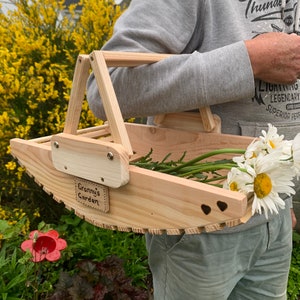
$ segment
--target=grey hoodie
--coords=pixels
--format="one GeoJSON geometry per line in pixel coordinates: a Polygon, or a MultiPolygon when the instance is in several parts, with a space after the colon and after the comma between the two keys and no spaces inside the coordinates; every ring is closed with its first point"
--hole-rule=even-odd
{"type": "MultiPolygon", "coordinates": [[[[147,0],[132,0],[130,6],[117,21],[112,38],[104,45],[103,50],[138,52],[150,52],[178,54],[155,64],[133,68],[112,68],[110,72],[123,117],[151,116],[163,113],[193,110],[210,104],[213,112],[221,117],[223,133],[256,136],[261,135],[261,130],[267,128],[267,123],[271,123],[279,129],[279,133],[284,134],[286,139],[291,139],[300,129],[300,81],[288,86],[271,84],[254,80],[253,74],[247,50],[243,41],[267,32],[282,32],[291,33],[300,31],[299,21],[300,1],[293,0],[147,0]]],[[[92,74],[87,82],[87,97],[91,108],[97,117],[105,120],[105,116],[94,77],[92,74]]]]}

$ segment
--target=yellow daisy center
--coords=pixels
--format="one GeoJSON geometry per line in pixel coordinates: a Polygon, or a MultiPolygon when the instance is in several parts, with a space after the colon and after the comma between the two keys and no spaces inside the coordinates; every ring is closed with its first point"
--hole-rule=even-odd
{"type": "Polygon", "coordinates": [[[269,143],[272,149],[275,149],[276,146],[275,145],[273,142],[273,141],[270,140],[269,143]]]}
{"type": "Polygon", "coordinates": [[[230,190],[233,191],[238,191],[238,184],[235,182],[231,182],[229,188],[230,186],[230,190]]]}
{"type": "Polygon", "coordinates": [[[267,174],[263,173],[259,174],[258,174],[254,180],[254,191],[258,198],[263,198],[270,194],[270,193],[272,189],[272,183],[271,179],[267,174]]]}

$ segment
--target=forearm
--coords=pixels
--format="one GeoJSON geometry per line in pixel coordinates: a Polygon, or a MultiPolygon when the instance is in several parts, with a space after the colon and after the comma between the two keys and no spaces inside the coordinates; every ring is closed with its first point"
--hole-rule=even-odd
{"type": "MultiPolygon", "coordinates": [[[[154,115],[163,113],[184,111],[198,108],[204,106],[217,104],[252,97],[254,92],[254,82],[252,70],[246,48],[243,42],[239,42],[228,46],[205,53],[195,52],[191,54],[187,54],[175,55],[158,63],[146,66],[142,66],[135,68],[120,68],[114,69],[111,75],[122,113],[124,117],[143,116],[154,115]]],[[[92,109],[98,117],[104,118],[103,109],[97,91],[95,80],[89,82],[88,87],[88,98],[92,109]]]]}

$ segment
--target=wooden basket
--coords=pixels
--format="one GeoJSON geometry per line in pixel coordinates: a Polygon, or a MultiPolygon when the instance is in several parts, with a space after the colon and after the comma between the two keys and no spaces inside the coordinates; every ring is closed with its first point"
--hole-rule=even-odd
{"type": "Polygon", "coordinates": [[[157,234],[179,234],[183,232],[190,234],[219,230],[226,226],[234,226],[246,222],[251,216],[251,200],[245,195],[182,178],[144,169],[131,165],[130,161],[147,154],[153,148],[153,160],[160,160],[170,153],[173,160],[178,159],[187,150],[186,159],[190,159],[208,151],[223,148],[246,148],[253,138],[221,134],[219,117],[211,114],[210,108],[202,108],[199,113],[170,114],[156,117],[157,127],[123,122],[120,110],[107,68],[113,66],[130,67],[157,62],[170,56],[162,54],[145,54],[95,51],[90,55],[80,55],[77,60],[64,131],[56,135],[27,140],[15,138],[10,141],[12,153],[26,170],[46,192],[53,195],[54,199],[65,204],[68,209],[74,210],[78,216],[97,226],[115,230],[157,234]],[[95,75],[108,121],[105,125],[78,130],[86,83],[91,67],[95,75]]]}

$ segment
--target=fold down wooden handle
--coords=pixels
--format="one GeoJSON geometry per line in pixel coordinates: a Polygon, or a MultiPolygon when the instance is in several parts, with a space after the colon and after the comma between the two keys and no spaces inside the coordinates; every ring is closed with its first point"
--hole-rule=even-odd
{"type": "MultiPolygon", "coordinates": [[[[157,62],[167,58],[173,55],[173,54],[146,53],[137,53],[106,51],[101,51],[105,59],[107,66],[112,67],[133,67],[138,66],[144,64],[149,64],[157,62]]],[[[204,130],[208,132],[213,131],[216,126],[215,121],[209,106],[203,107],[199,109],[202,120],[204,130]]]]}
{"type": "Polygon", "coordinates": [[[120,52],[108,51],[101,51],[108,67],[133,67],[145,64],[149,64],[154,63],[169,57],[173,55],[171,54],[147,53],[120,52]]]}

